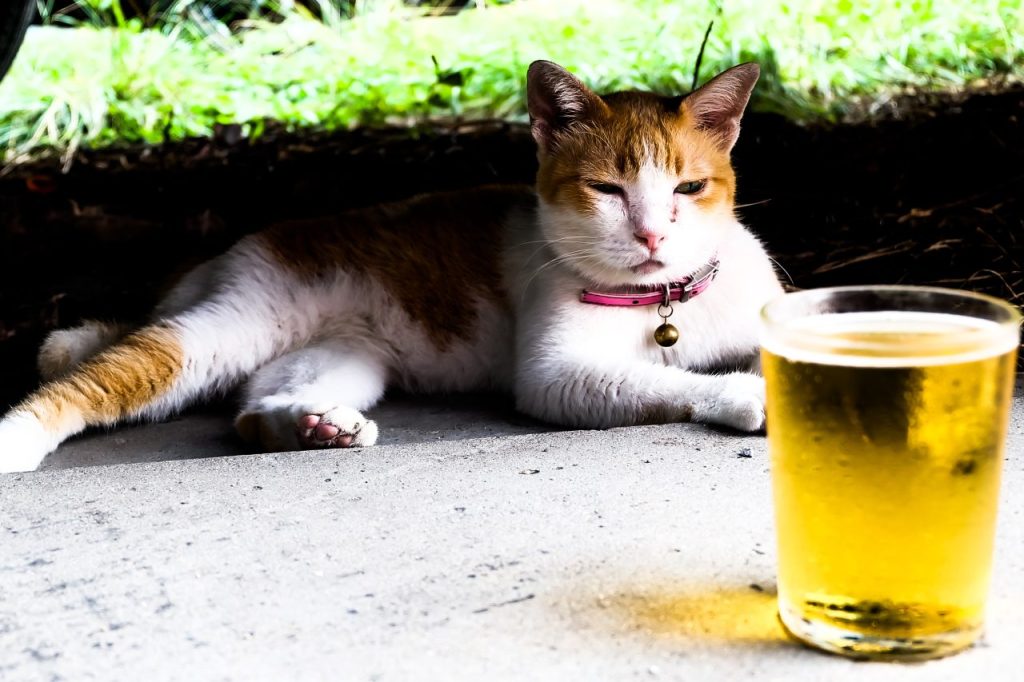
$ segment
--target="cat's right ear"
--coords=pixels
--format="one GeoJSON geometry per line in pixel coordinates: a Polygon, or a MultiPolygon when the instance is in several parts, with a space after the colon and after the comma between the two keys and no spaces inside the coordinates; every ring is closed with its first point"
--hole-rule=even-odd
{"type": "Polygon", "coordinates": [[[530,65],[527,75],[527,96],[532,135],[543,152],[548,152],[555,146],[559,134],[574,123],[595,114],[604,106],[602,101],[579,80],[564,68],[550,61],[538,60],[530,65]]]}

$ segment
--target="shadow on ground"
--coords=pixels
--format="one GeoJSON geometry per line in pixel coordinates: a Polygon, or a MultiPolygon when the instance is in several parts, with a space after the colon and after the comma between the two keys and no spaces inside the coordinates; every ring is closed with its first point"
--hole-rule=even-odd
{"type": "MultiPolygon", "coordinates": [[[[159,423],[121,426],[111,431],[93,431],[68,442],[46,458],[42,469],[59,469],[72,467],[161,461],[252,454],[259,450],[244,442],[235,434],[232,424],[234,413],[232,404],[223,403],[192,411],[178,418],[159,423]]],[[[422,396],[392,395],[367,414],[381,426],[380,445],[431,443],[441,441],[459,441],[472,438],[550,432],[558,429],[515,412],[511,398],[499,395],[422,396]]]]}

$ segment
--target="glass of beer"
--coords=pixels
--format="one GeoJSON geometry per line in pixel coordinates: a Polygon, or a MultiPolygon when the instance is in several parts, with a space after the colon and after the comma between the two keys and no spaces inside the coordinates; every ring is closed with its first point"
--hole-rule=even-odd
{"type": "Polygon", "coordinates": [[[992,297],[937,288],[868,286],[810,290],[784,295],[763,309],[762,361],[767,385],[767,426],[776,517],[779,561],[778,592],[780,619],[793,635],[814,647],[857,658],[902,660],[940,657],[967,647],[980,635],[990,573],[1001,467],[1012,393],[1016,351],[1020,342],[1020,315],[1013,306],[992,297]]]}

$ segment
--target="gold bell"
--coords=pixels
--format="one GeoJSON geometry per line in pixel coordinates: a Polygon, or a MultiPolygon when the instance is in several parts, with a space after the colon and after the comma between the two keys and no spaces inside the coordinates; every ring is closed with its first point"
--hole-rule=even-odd
{"type": "Polygon", "coordinates": [[[679,330],[673,325],[666,322],[657,327],[654,333],[654,338],[657,344],[663,347],[671,347],[679,340],[679,330]]]}

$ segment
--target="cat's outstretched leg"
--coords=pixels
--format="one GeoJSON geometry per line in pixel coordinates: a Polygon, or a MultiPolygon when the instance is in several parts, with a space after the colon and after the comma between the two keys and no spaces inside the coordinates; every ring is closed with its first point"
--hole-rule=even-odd
{"type": "Polygon", "coordinates": [[[523,363],[517,377],[516,398],[517,408],[526,413],[551,422],[579,428],[606,428],[648,423],[666,423],[687,421],[716,424],[747,432],[763,430],[765,419],[765,390],[763,377],[741,372],[719,375],[704,375],[676,368],[635,361],[613,363],[596,361],[585,363],[566,358],[555,358],[542,363],[523,363]]]}
{"type": "MultiPolygon", "coordinates": [[[[515,381],[516,404],[519,410],[546,421],[579,428],[607,428],[649,423],[693,422],[721,425],[748,432],[762,430],[765,419],[765,385],[762,377],[749,372],[708,375],[638,357],[629,351],[632,337],[617,333],[616,320],[605,315],[581,315],[579,309],[568,303],[565,308],[547,311],[544,323],[520,327],[519,352],[515,381]]],[[[752,370],[757,349],[753,340],[747,352],[752,370]]]]}
{"type": "Polygon", "coordinates": [[[162,418],[203,397],[226,392],[266,362],[309,340],[320,321],[315,306],[282,305],[275,291],[302,292],[301,284],[283,280],[272,270],[267,269],[251,243],[235,250],[231,267],[244,274],[210,292],[207,299],[186,310],[167,316],[131,333],[54,380],[45,384],[0,419],[0,472],[28,471],[36,469],[44,457],[64,440],[90,426],[109,426],[125,420],[162,418]]]}
{"type": "Polygon", "coordinates": [[[340,447],[370,446],[376,442],[378,431],[375,423],[365,418],[361,412],[376,403],[383,394],[388,370],[383,358],[369,350],[360,350],[350,342],[325,342],[295,351],[279,358],[257,371],[248,382],[242,412],[236,420],[236,428],[242,437],[268,451],[340,447]]]}
{"type": "Polygon", "coordinates": [[[83,362],[60,378],[47,382],[4,416],[0,423],[0,472],[26,471],[35,469],[44,457],[68,437],[92,425],[111,424],[119,420],[156,411],[165,413],[182,402],[182,384],[190,383],[186,366],[189,361],[187,334],[175,321],[167,321],[140,329],[83,362]]]}
{"type": "Polygon", "coordinates": [[[54,450],[62,441],[90,426],[112,425],[123,420],[162,418],[201,397],[220,392],[236,384],[262,362],[285,350],[288,339],[273,335],[276,325],[240,309],[234,317],[221,308],[213,306],[143,327],[85,361],[61,377],[45,384],[0,419],[0,472],[28,471],[36,469],[45,455],[54,450]]]}

